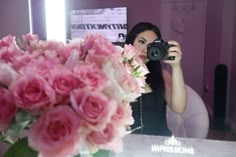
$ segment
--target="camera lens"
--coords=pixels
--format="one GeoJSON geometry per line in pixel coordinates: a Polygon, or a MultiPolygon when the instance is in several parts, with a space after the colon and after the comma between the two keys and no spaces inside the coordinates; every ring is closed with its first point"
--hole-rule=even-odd
{"type": "Polygon", "coordinates": [[[155,61],[164,59],[166,56],[167,55],[166,52],[165,48],[161,46],[154,44],[156,45],[149,45],[147,48],[147,55],[149,59],[155,61]]]}

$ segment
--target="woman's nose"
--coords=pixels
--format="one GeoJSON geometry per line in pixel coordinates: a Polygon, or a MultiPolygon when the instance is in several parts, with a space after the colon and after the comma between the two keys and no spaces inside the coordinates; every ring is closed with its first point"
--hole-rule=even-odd
{"type": "Polygon", "coordinates": [[[147,53],[147,49],[146,45],[143,49],[143,52],[146,53],[147,53]]]}

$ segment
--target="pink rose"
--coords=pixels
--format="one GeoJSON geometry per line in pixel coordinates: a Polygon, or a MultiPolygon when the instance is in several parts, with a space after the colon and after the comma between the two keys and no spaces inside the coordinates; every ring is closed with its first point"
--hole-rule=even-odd
{"type": "Polygon", "coordinates": [[[81,58],[85,57],[86,53],[83,51],[82,53],[81,48],[81,46],[82,42],[81,44],[82,41],[78,39],[77,40],[75,39],[73,40],[69,42],[71,43],[66,44],[65,47],[65,54],[64,54],[67,59],[71,54],[72,53],[76,51],[79,55],[79,58],[81,58]]]}
{"type": "Polygon", "coordinates": [[[0,41],[0,59],[6,62],[7,63],[12,63],[10,64],[14,63],[17,57],[24,54],[24,53],[17,45],[15,41],[15,37],[14,37],[10,35],[6,37],[5,37],[1,40],[0,41]]]}
{"type": "Polygon", "coordinates": [[[122,54],[122,56],[124,59],[125,60],[131,60],[136,54],[137,56],[138,51],[134,48],[136,47],[133,47],[133,46],[129,44],[130,45],[125,44],[124,46],[124,50],[122,54]]]}
{"type": "Polygon", "coordinates": [[[80,64],[78,63],[82,61],[79,60],[79,53],[77,51],[73,51],[67,59],[64,65],[64,67],[68,69],[69,70],[73,70],[74,67],[78,64],[80,64]]]}
{"type": "Polygon", "coordinates": [[[75,90],[71,93],[70,98],[72,106],[77,113],[83,120],[84,124],[93,129],[94,130],[99,130],[104,129],[107,123],[111,121],[111,117],[114,113],[116,111],[117,105],[115,101],[110,99],[107,97],[102,93],[98,91],[92,91],[86,88],[83,89],[81,89],[75,90]]]}
{"type": "Polygon", "coordinates": [[[56,66],[57,64],[54,60],[42,58],[43,57],[40,57],[36,59],[32,59],[30,63],[19,70],[19,71],[23,76],[26,73],[36,73],[47,80],[49,76],[50,70],[56,66]]]}
{"type": "Polygon", "coordinates": [[[146,65],[143,61],[139,56],[134,56],[134,57],[131,62],[131,64],[130,62],[131,66],[135,69],[136,73],[137,74],[133,76],[139,77],[140,76],[144,76],[149,73],[148,69],[147,69],[146,65]]]}
{"type": "Polygon", "coordinates": [[[41,77],[37,74],[27,74],[27,73],[23,76],[22,76],[12,84],[11,83],[10,89],[10,93],[11,91],[14,100],[17,107],[25,109],[35,114],[39,114],[42,111],[48,108],[52,107],[55,102],[55,93],[54,91],[47,81],[46,81],[41,77]]]}
{"type": "Polygon", "coordinates": [[[55,91],[56,93],[64,96],[69,95],[72,90],[76,88],[78,84],[78,80],[71,71],[70,71],[63,67],[58,67],[51,70],[49,76],[50,74],[48,81],[55,91]]]}
{"type": "Polygon", "coordinates": [[[68,106],[58,106],[41,115],[37,121],[31,125],[29,132],[28,140],[31,147],[39,152],[39,156],[42,157],[71,157],[77,154],[78,152],[79,141],[80,137],[78,131],[79,127],[79,123],[78,118],[72,109],[68,106]]]}
{"type": "Polygon", "coordinates": [[[32,59],[32,55],[31,55],[27,52],[22,55],[16,57],[13,63],[11,63],[12,67],[17,71],[20,71],[18,70],[25,66],[27,66],[27,65],[32,59]]]}
{"type": "Polygon", "coordinates": [[[120,51],[106,38],[104,36],[100,35],[96,34],[98,35],[88,35],[84,41],[82,45],[82,50],[88,53],[85,59],[86,62],[95,64],[99,66],[99,68],[102,68],[103,64],[107,62],[108,60],[112,58],[116,58],[117,59],[121,57],[120,55],[121,55],[120,51]]]}
{"type": "Polygon", "coordinates": [[[106,74],[109,79],[110,80],[108,85],[107,85],[103,91],[105,93],[110,97],[114,97],[116,99],[120,102],[125,101],[123,100],[130,102],[136,100],[136,98],[140,96],[141,95],[140,90],[139,84],[138,83],[133,76],[132,76],[126,71],[121,63],[114,61],[113,62],[109,62],[103,66],[103,70],[106,74]]]}
{"type": "Polygon", "coordinates": [[[0,48],[5,47],[9,47],[11,45],[17,46],[15,39],[16,37],[11,35],[7,35],[9,36],[6,36],[0,40],[0,48]]]}
{"type": "Polygon", "coordinates": [[[73,71],[74,75],[78,78],[79,82],[78,87],[83,88],[85,87],[88,88],[95,90],[99,90],[103,89],[106,85],[108,81],[108,79],[102,70],[97,67],[97,66],[93,64],[92,64],[83,63],[79,64],[75,67],[74,67],[73,71]]]}
{"type": "Polygon", "coordinates": [[[15,114],[17,110],[17,109],[14,103],[12,98],[10,97],[9,92],[5,89],[0,87],[0,131],[4,131],[8,126],[15,115],[15,114]]]}
{"type": "Polygon", "coordinates": [[[91,35],[91,34],[87,36],[82,44],[82,51],[84,51],[90,53],[92,52],[94,54],[106,56],[114,55],[114,54],[118,53],[118,52],[114,45],[106,38],[102,35],[97,34],[95,35],[91,35]]]}
{"type": "Polygon", "coordinates": [[[65,51],[64,44],[61,42],[59,42],[55,40],[50,40],[48,41],[41,41],[39,42],[40,48],[41,49],[43,50],[43,54],[46,59],[51,59],[57,61],[59,63],[64,64],[67,58],[66,57],[65,55],[64,57],[65,51]]]}
{"type": "Polygon", "coordinates": [[[94,64],[98,66],[99,68],[103,68],[102,67],[104,64],[105,63],[109,60],[110,57],[111,59],[111,56],[105,56],[97,54],[95,54],[91,52],[92,53],[89,53],[86,57],[85,62],[90,64],[94,64]]]}
{"type": "Polygon", "coordinates": [[[30,52],[32,52],[37,48],[38,40],[38,35],[27,33],[29,34],[26,34],[22,35],[23,41],[23,43],[24,49],[30,52]]]}
{"type": "Polygon", "coordinates": [[[134,120],[132,116],[132,110],[130,104],[126,102],[124,102],[120,104],[119,105],[116,111],[116,113],[112,116],[112,120],[115,125],[116,123],[116,126],[121,126],[125,128],[124,126],[131,125],[134,123],[134,120]]]}
{"type": "Polygon", "coordinates": [[[117,153],[122,151],[123,147],[122,139],[118,132],[117,133],[116,127],[114,124],[110,123],[109,122],[106,126],[106,128],[100,131],[93,131],[88,135],[86,139],[90,146],[91,147],[93,147],[103,149],[112,150],[117,153]]]}
{"type": "Polygon", "coordinates": [[[130,75],[122,75],[124,76],[119,79],[121,80],[118,80],[119,83],[123,90],[127,93],[127,97],[125,99],[129,101],[130,102],[135,101],[137,97],[139,97],[141,93],[140,91],[140,87],[137,81],[135,81],[135,79],[130,75]]]}
{"type": "Polygon", "coordinates": [[[0,61],[0,85],[2,85],[8,87],[11,83],[13,81],[18,77],[18,73],[8,64],[4,63],[5,62],[0,61]]]}

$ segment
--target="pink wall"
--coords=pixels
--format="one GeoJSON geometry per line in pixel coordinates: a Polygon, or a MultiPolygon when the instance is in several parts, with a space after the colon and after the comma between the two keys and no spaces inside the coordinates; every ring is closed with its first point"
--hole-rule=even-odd
{"type": "Polygon", "coordinates": [[[223,4],[222,0],[208,0],[207,9],[206,27],[205,38],[205,50],[204,55],[205,53],[204,60],[204,71],[203,84],[204,88],[207,88],[207,93],[204,93],[203,96],[205,102],[211,115],[212,115],[213,108],[213,104],[214,84],[214,70],[216,65],[219,64],[220,58],[219,59],[220,55],[221,35],[221,26],[222,8],[222,4],[223,4]]]}
{"type": "MultiPolygon", "coordinates": [[[[11,34],[15,36],[20,38],[22,34],[24,34],[30,32],[29,18],[28,7],[28,0],[1,0],[0,3],[0,39],[5,36],[9,34],[11,34]]],[[[7,144],[0,142],[0,157],[4,156],[3,155],[3,154],[8,146],[7,144]]]]}
{"type": "Polygon", "coordinates": [[[228,82],[227,91],[228,93],[226,105],[226,122],[236,131],[236,106],[235,108],[236,100],[235,96],[236,90],[236,82],[235,84],[236,76],[236,44],[235,46],[236,40],[236,2],[233,0],[224,1],[220,0],[208,0],[207,17],[206,23],[205,44],[204,70],[203,85],[208,85],[208,92],[203,94],[203,98],[208,108],[211,118],[214,114],[212,113],[214,105],[213,103],[214,93],[214,72],[216,64],[225,64],[228,69],[228,82]]]}
{"type": "Polygon", "coordinates": [[[1,0],[0,5],[0,38],[1,38],[9,34],[19,37],[23,34],[30,32],[29,18],[28,7],[28,0],[1,0]]]}
{"type": "MultiPolygon", "coordinates": [[[[233,128],[236,133],[236,130],[236,99],[236,68],[236,37],[236,10],[235,9],[234,18],[234,36],[233,40],[232,57],[232,67],[230,72],[231,74],[230,81],[230,85],[229,102],[229,116],[232,128],[233,128]]],[[[236,2],[235,4],[235,7],[236,9],[236,2]]]]}

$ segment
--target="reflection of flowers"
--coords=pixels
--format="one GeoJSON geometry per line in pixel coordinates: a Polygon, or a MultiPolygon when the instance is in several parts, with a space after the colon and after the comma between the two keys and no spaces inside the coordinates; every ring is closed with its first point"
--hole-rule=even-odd
{"type": "Polygon", "coordinates": [[[0,139],[7,139],[11,136],[18,136],[23,129],[28,129],[27,135],[29,146],[38,152],[40,157],[70,157],[78,154],[81,149],[85,147],[91,152],[95,152],[99,149],[105,149],[117,152],[122,151],[122,138],[126,132],[126,128],[133,123],[132,113],[130,103],[142,94],[145,81],[145,76],[148,72],[147,68],[138,56],[137,52],[131,45],[127,45],[123,48],[115,46],[101,35],[89,35],[84,39],[75,39],[66,44],[55,41],[48,41],[38,40],[37,35],[27,34],[23,36],[23,41],[19,48],[15,41],[15,37],[9,35],[0,40],[0,129],[0,139]]]}

